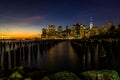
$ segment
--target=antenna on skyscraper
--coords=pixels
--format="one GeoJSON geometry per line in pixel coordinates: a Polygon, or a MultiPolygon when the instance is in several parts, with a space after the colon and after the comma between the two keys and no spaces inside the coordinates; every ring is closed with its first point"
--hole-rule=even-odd
{"type": "Polygon", "coordinates": [[[93,22],[93,17],[90,17],[90,22],[93,22]]]}
{"type": "Polygon", "coordinates": [[[90,29],[92,29],[94,25],[93,24],[93,17],[90,17],[90,27],[89,25],[90,29]]]}

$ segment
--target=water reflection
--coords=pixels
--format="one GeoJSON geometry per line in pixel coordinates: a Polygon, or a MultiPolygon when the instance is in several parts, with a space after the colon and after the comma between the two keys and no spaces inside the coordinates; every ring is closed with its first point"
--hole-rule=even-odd
{"type": "Polygon", "coordinates": [[[90,70],[91,66],[91,54],[89,46],[88,48],[88,52],[87,57],[88,61],[88,65],[87,65],[90,70]]]}
{"type": "Polygon", "coordinates": [[[69,62],[69,66],[72,68],[76,65],[78,60],[79,60],[77,55],[69,42],[68,42],[67,46],[69,47],[67,48],[68,50],[69,55],[68,53],[69,62]]]}
{"type": "Polygon", "coordinates": [[[40,48],[38,44],[37,47],[37,64],[41,63],[40,62],[40,57],[41,59],[40,54],[40,48]]]}
{"type": "Polygon", "coordinates": [[[3,70],[4,68],[4,53],[2,53],[0,54],[1,58],[1,65],[0,65],[3,70]]]}
{"type": "Polygon", "coordinates": [[[86,63],[85,65],[86,61],[86,58],[84,53],[83,55],[83,60],[82,64],[83,62],[82,66],[83,65],[82,69],[85,70],[86,63]]]}
{"type": "Polygon", "coordinates": [[[31,46],[29,44],[28,49],[28,65],[30,68],[31,64],[31,46]]]}
{"type": "Polygon", "coordinates": [[[96,44],[94,47],[95,52],[94,55],[94,63],[96,69],[98,66],[99,53],[99,44],[96,44]]]}
{"type": "Polygon", "coordinates": [[[22,43],[14,44],[16,43],[11,44],[7,44],[3,43],[2,46],[0,45],[1,52],[0,57],[0,63],[1,69],[7,69],[5,68],[11,69],[12,67],[16,69],[17,66],[21,65],[27,67],[31,67],[38,68],[45,71],[62,71],[66,70],[75,71],[79,71],[95,69],[112,69],[112,68],[117,70],[120,65],[119,59],[120,53],[119,55],[120,46],[116,44],[120,43],[119,42],[112,44],[114,43],[104,42],[91,43],[89,42],[76,42],[80,44],[81,45],[79,45],[75,43],[74,44],[69,41],[62,41],[64,42],[60,42],[57,44],[53,42],[51,43],[46,42],[30,43],[22,43]],[[113,45],[115,44],[116,46],[113,45]],[[9,67],[6,67],[7,66],[9,67]]]}

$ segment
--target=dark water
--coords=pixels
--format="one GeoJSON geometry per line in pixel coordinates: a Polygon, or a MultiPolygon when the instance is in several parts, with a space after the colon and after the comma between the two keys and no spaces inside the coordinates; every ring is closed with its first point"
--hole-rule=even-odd
{"type": "MultiPolygon", "coordinates": [[[[70,42],[65,41],[65,42],[58,43],[57,45],[53,46],[49,49],[43,49],[43,51],[42,51],[39,49],[37,50],[37,54],[35,53],[36,54],[30,53],[33,54],[32,57],[34,59],[30,60],[30,58],[27,62],[26,60],[25,66],[34,67],[38,68],[44,71],[61,71],[68,70],[73,71],[78,70],[79,66],[80,66],[79,61],[80,59],[79,58],[72,47],[70,43],[70,42]],[[27,64],[29,65],[26,65],[27,64]]],[[[39,47],[40,49],[40,46],[38,46],[39,47]]]]}
{"type": "Polygon", "coordinates": [[[12,50],[9,52],[5,52],[3,56],[3,54],[0,54],[0,65],[2,69],[12,68],[16,68],[16,66],[21,66],[19,65],[26,67],[33,68],[37,68],[41,70],[42,71],[50,72],[65,71],[70,71],[74,72],[79,73],[82,71],[91,70],[98,69],[96,70],[103,69],[113,69],[118,71],[119,73],[120,69],[119,70],[120,62],[120,50],[118,42],[113,45],[108,43],[102,44],[99,43],[95,44],[87,44],[83,46],[78,46],[73,44],[72,45],[70,41],[64,41],[54,45],[47,45],[41,46],[40,44],[36,44],[33,46],[25,46],[21,48],[15,49],[17,50],[12,50]]]}

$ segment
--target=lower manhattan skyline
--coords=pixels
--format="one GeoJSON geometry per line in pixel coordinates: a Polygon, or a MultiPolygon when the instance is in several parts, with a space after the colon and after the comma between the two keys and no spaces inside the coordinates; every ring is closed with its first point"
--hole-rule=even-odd
{"type": "Polygon", "coordinates": [[[0,0],[0,80],[120,80],[120,0],[0,0]]]}
{"type": "Polygon", "coordinates": [[[113,21],[114,26],[115,25],[118,25],[120,20],[120,7],[119,5],[120,1],[114,0],[115,1],[110,0],[108,1],[100,0],[102,1],[92,0],[80,0],[82,1],[76,0],[65,0],[67,1],[61,0],[39,0],[10,0],[12,1],[6,0],[1,0],[0,3],[0,34],[3,35],[22,35],[26,34],[30,35],[39,34],[43,33],[41,31],[43,27],[47,28],[49,24],[52,24],[56,26],[56,27],[61,26],[63,26],[64,30],[67,24],[71,29],[71,27],[72,25],[77,23],[77,22],[81,24],[87,25],[89,28],[90,18],[93,17],[94,26],[96,27],[100,27],[102,25],[109,26],[107,25],[108,21],[113,21]]]}

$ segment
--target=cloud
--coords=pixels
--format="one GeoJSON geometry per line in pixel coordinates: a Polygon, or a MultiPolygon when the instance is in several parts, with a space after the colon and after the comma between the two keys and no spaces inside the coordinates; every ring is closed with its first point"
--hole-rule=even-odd
{"type": "Polygon", "coordinates": [[[20,21],[25,22],[34,22],[35,21],[44,19],[44,17],[42,16],[33,16],[33,17],[21,18],[20,21]]]}
{"type": "Polygon", "coordinates": [[[0,17],[5,18],[3,19],[8,19],[17,20],[19,18],[11,16],[0,15],[0,17]]]}
{"type": "Polygon", "coordinates": [[[45,18],[42,16],[36,16],[24,17],[20,17],[8,16],[4,16],[0,15],[0,17],[4,20],[8,20],[6,21],[11,22],[15,23],[13,22],[17,23],[15,22],[20,23],[33,23],[37,21],[43,20],[45,18]]]}

